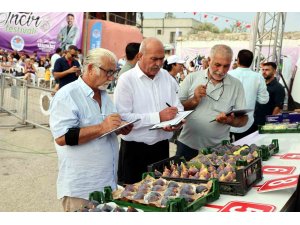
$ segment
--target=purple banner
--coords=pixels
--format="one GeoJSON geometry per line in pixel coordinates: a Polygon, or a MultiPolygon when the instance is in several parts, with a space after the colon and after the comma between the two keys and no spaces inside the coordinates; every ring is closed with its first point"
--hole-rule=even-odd
{"type": "Polygon", "coordinates": [[[0,48],[11,51],[13,50],[22,51],[29,53],[36,51],[40,54],[54,53],[56,48],[60,47],[64,50],[68,48],[69,45],[76,45],[79,49],[81,46],[82,38],[83,16],[83,12],[69,13],[65,12],[55,13],[29,12],[0,12],[0,48]]]}

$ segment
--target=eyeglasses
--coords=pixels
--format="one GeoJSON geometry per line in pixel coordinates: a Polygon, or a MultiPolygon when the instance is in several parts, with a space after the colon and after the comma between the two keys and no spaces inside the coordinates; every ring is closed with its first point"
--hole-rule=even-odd
{"type": "MultiPolygon", "coordinates": [[[[206,95],[206,96],[215,101],[219,101],[219,100],[223,94],[224,90],[224,83],[222,79],[222,83],[221,87],[219,87],[213,90],[212,92],[213,92],[221,88],[222,88],[219,95],[217,99],[216,99],[211,96],[207,94],[206,95]]],[[[207,86],[209,82],[211,79],[208,79],[207,84],[206,82],[206,86],[207,86]]]]}
{"type": "Polygon", "coordinates": [[[120,70],[120,68],[119,68],[115,70],[106,70],[101,67],[98,68],[100,69],[105,72],[106,72],[106,76],[108,77],[112,77],[112,75],[115,79],[117,77],[120,70]]]}

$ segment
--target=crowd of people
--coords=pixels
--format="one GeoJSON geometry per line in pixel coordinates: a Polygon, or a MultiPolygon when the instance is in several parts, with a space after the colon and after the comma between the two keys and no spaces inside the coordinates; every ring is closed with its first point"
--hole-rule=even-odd
{"type": "MultiPolygon", "coordinates": [[[[62,58],[67,56],[70,51],[69,48],[73,48],[75,52],[72,57],[74,56],[74,64],[81,70],[82,59],[81,50],[76,47],[75,45],[70,45],[68,49],[64,51],[60,48],[57,48],[55,53],[51,55],[48,53],[44,55],[40,55],[35,51],[31,53],[27,53],[23,51],[9,51],[0,49],[0,73],[8,73],[16,77],[22,78],[30,83],[36,84],[38,77],[42,78],[46,81],[44,86],[49,87],[51,77],[56,80],[56,85],[55,90],[58,90],[59,80],[59,76],[55,77],[53,73],[55,68],[55,63],[58,58],[62,58]],[[41,70],[43,74],[38,74],[39,68],[44,68],[41,70]]],[[[79,72],[75,79],[78,78],[79,72]]],[[[57,68],[58,71],[61,68],[57,68]]],[[[62,82],[62,86],[65,84],[62,82]]],[[[71,80],[73,81],[76,79],[71,80]]]]}
{"type": "Polygon", "coordinates": [[[59,169],[57,184],[57,197],[61,199],[64,211],[75,211],[87,202],[89,194],[95,190],[102,191],[105,186],[111,186],[113,190],[117,188],[117,184],[130,184],[140,181],[143,173],[147,171],[148,165],[169,157],[169,142],[173,135],[177,148],[176,155],[183,156],[188,160],[197,155],[200,148],[211,146],[219,143],[223,140],[235,141],[257,130],[258,125],[264,124],[266,115],[277,114],[281,112],[285,95],[284,89],[276,80],[276,62],[267,62],[263,63],[260,74],[250,69],[253,59],[253,53],[245,48],[239,52],[235,61],[237,67],[232,69],[234,58],[232,49],[226,45],[216,45],[212,47],[209,56],[201,59],[201,67],[196,68],[193,62],[187,62],[176,55],[166,57],[162,42],[155,38],[146,38],[140,43],[129,43],[126,47],[126,62],[120,71],[116,55],[111,51],[101,48],[90,50],[81,64],[76,46],[70,45],[65,52],[58,48],[54,55],[41,57],[14,52],[8,53],[0,50],[2,71],[11,71],[13,63],[21,63],[28,73],[35,74],[34,64],[38,62],[41,66],[48,66],[57,82],[57,91],[50,104],[50,126],[58,156],[59,169]],[[192,114],[176,126],[168,126],[158,130],[148,130],[155,124],[175,118],[179,111],[193,110],[192,114]],[[234,109],[252,109],[250,113],[241,115],[227,114],[234,109]],[[107,87],[113,83],[115,88],[112,102],[107,92],[107,87]],[[124,122],[138,121],[132,124],[114,132],[108,133],[118,127],[124,122]],[[120,145],[116,135],[121,135],[120,145]]]}

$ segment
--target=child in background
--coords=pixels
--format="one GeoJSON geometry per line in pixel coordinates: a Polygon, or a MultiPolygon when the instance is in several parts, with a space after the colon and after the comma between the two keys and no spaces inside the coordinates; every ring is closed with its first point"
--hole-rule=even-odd
{"type": "Polygon", "coordinates": [[[51,74],[50,69],[50,65],[48,65],[44,68],[46,69],[45,72],[45,78],[44,76],[45,80],[46,88],[49,84],[50,87],[50,78],[51,74]]]}

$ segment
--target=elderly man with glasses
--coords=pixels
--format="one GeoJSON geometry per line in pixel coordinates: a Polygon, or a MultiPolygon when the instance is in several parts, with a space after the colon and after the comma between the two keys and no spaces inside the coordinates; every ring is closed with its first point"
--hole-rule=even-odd
{"type": "Polygon", "coordinates": [[[195,72],[186,77],[180,87],[179,96],[185,110],[195,110],[188,118],[178,139],[177,144],[177,150],[176,155],[183,156],[188,160],[196,156],[199,152],[200,148],[206,147],[218,144],[223,140],[229,140],[229,135],[230,127],[242,127],[248,122],[248,115],[236,116],[233,114],[226,116],[227,112],[234,110],[245,109],[246,105],[244,90],[242,84],[238,79],[234,78],[227,73],[230,67],[233,55],[231,48],[225,45],[216,45],[212,48],[208,59],[209,67],[205,70],[195,72]]]}
{"type": "Polygon", "coordinates": [[[74,211],[88,204],[89,193],[96,191],[103,191],[104,186],[110,186],[116,190],[117,184],[118,143],[117,136],[119,134],[127,135],[133,129],[131,124],[117,132],[113,132],[105,136],[101,137],[104,134],[113,130],[121,125],[121,119],[120,115],[116,113],[116,110],[106,91],[107,86],[115,77],[117,73],[116,68],[117,58],[113,53],[105,49],[97,48],[89,52],[84,62],[83,69],[83,75],[57,92],[50,104],[50,126],[58,156],[58,161],[59,169],[57,183],[57,197],[62,200],[64,211],[74,211]]]}

